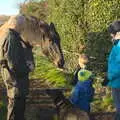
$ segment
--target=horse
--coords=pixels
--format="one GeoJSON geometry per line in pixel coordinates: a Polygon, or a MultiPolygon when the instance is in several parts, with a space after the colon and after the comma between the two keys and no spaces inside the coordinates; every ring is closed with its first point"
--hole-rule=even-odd
{"type": "Polygon", "coordinates": [[[18,15],[14,16],[11,16],[9,20],[3,24],[0,28],[0,53],[1,63],[1,71],[3,80],[4,80],[7,91],[8,101],[8,108],[7,119],[8,119],[12,117],[24,119],[24,110],[26,95],[28,95],[29,91],[29,80],[28,76],[30,71],[34,70],[34,65],[32,53],[32,46],[37,46],[39,45],[43,54],[47,56],[57,67],[62,68],[63,68],[64,63],[64,59],[60,44],[60,38],[58,33],[55,28],[54,24],[52,22],[49,26],[46,22],[41,21],[36,18],[31,16],[27,17],[23,15],[18,15]],[[18,108],[20,108],[19,110],[21,114],[20,113],[18,117],[18,108]],[[14,59],[18,58],[20,60],[19,61],[14,59]],[[20,40],[21,44],[17,44],[20,40]],[[10,58],[8,60],[4,59],[6,58],[10,58]],[[15,46],[15,45],[20,45],[16,47],[15,46]],[[12,62],[13,64],[8,64],[12,62]],[[19,103],[17,101],[21,100],[19,103]],[[13,103],[12,105],[13,101],[15,101],[14,104],[13,103]],[[14,107],[14,105],[16,106],[18,107],[14,107]],[[23,45],[22,46],[22,47],[19,46],[23,45]],[[8,55],[8,57],[5,56],[8,55]],[[20,52],[22,51],[23,53],[20,52]],[[12,56],[14,55],[15,57],[12,56]],[[22,63],[23,60],[23,65],[22,63]],[[24,70],[22,69],[25,68],[24,70]],[[20,105],[21,107],[18,106],[20,105]],[[13,113],[15,112],[16,114],[13,113]]]}
{"type": "Polygon", "coordinates": [[[20,35],[24,42],[26,42],[30,44],[30,46],[36,47],[34,46],[40,46],[41,50],[41,52],[51,60],[54,64],[55,65],[59,68],[63,68],[64,64],[64,59],[60,43],[60,37],[57,31],[56,30],[55,25],[52,23],[50,23],[50,25],[43,21],[41,21],[35,17],[31,16],[18,15],[12,16],[11,16],[8,21],[5,22],[0,28],[0,42],[2,43],[3,38],[5,37],[8,30],[9,29],[13,29],[20,34],[20,35]]]}

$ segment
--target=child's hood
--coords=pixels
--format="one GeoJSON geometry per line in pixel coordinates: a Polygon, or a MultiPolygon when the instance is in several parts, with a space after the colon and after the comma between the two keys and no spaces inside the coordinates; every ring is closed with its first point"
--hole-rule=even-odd
{"type": "Polygon", "coordinates": [[[88,70],[82,69],[78,72],[78,80],[81,81],[85,81],[89,79],[92,75],[92,72],[88,70]]]}

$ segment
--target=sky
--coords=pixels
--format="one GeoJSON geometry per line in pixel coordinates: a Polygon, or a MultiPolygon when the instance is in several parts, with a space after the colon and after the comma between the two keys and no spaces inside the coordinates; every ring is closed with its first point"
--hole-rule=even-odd
{"type": "Polygon", "coordinates": [[[24,0],[0,0],[0,15],[14,15],[19,13],[19,6],[18,8],[19,5],[17,4],[24,2],[24,0]]]}

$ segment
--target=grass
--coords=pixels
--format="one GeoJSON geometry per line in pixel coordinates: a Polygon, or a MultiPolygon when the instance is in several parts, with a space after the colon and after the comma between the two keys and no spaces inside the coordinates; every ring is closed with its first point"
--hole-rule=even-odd
{"type": "Polygon", "coordinates": [[[45,56],[35,56],[36,63],[36,67],[33,73],[31,73],[30,78],[33,79],[43,79],[46,83],[52,87],[69,87],[69,82],[72,76],[72,74],[62,71],[61,70],[56,68],[45,56]]]}

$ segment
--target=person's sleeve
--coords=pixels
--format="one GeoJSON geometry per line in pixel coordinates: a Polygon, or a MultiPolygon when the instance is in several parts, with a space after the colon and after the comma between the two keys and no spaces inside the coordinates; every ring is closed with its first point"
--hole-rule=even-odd
{"type": "Polygon", "coordinates": [[[108,78],[109,80],[113,80],[119,77],[120,77],[120,42],[116,47],[115,52],[117,55],[115,57],[113,67],[111,69],[108,73],[108,78]]]}

